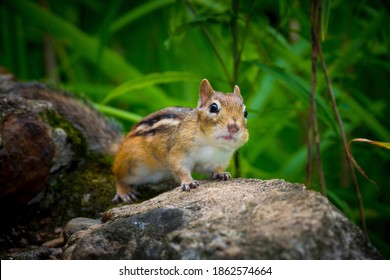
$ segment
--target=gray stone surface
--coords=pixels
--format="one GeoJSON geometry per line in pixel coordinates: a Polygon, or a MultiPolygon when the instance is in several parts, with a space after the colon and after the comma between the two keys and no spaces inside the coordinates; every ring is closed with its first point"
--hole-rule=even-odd
{"type": "Polygon", "coordinates": [[[67,240],[75,233],[82,230],[85,230],[92,227],[93,226],[102,224],[99,220],[81,217],[79,217],[71,220],[67,223],[63,229],[63,235],[65,240],[67,240]]]}
{"type": "Polygon", "coordinates": [[[351,222],[323,196],[318,193],[306,190],[304,186],[279,180],[234,179],[227,182],[202,181],[199,188],[190,192],[182,192],[178,188],[136,205],[128,205],[111,209],[104,216],[104,223],[76,233],[69,239],[62,258],[69,259],[381,259],[380,254],[368,241],[358,227],[351,222]]]}
{"type": "Polygon", "coordinates": [[[62,252],[61,248],[53,248],[43,247],[43,246],[38,248],[12,254],[8,259],[19,260],[44,260],[57,259],[61,256],[62,252]]]}

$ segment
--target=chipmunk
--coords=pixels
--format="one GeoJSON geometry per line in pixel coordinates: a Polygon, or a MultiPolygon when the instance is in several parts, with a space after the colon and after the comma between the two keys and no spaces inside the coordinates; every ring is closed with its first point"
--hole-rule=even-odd
{"type": "Polygon", "coordinates": [[[199,183],[192,178],[191,172],[211,173],[211,179],[222,180],[227,180],[231,177],[229,173],[224,171],[228,164],[233,153],[248,141],[249,134],[247,128],[247,111],[242,98],[239,87],[235,85],[233,93],[229,94],[214,91],[207,79],[203,79],[200,85],[200,94],[197,108],[173,107],[166,108],[149,115],[134,125],[122,142],[120,146],[114,162],[113,169],[116,179],[116,195],[112,201],[130,203],[136,201],[132,186],[150,183],[157,183],[168,177],[173,177],[180,182],[182,191],[189,191],[198,187],[199,183]]]}

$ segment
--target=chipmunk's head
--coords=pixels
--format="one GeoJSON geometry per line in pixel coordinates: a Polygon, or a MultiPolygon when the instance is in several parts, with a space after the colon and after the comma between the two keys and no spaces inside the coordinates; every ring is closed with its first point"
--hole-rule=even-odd
{"type": "Polygon", "coordinates": [[[247,128],[247,111],[242,98],[239,87],[235,85],[233,93],[227,94],[214,91],[207,79],[202,79],[200,86],[200,95],[197,110],[200,130],[204,133],[207,143],[216,146],[222,147],[231,150],[235,150],[247,142],[249,136],[247,128]]]}

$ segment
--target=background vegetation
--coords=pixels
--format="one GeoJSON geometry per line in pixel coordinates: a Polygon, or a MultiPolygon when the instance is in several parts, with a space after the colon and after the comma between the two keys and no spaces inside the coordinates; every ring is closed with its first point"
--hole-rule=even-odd
{"type": "MultiPolygon", "coordinates": [[[[6,0],[0,2],[0,64],[22,80],[35,80],[52,83],[91,100],[99,110],[118,119],[123,124],[124,132],[141,117],[160,108],[173,105],[196,106],[199,83],[202,78],[208,78],[215,89],[231,93],[234,84],[238,84],[245,98],[249,114],[250,142],[239,152],[240,176],[265,179],[282,178],[292,182],[305,182],[307,155],[307,128],[310,104],[311,70],[310,6],[308,0],[282,1],[190,0],[108,1],[79,0],[65,1],[44,0],[38,1],[6,0]]],[[[323,1],[321,45],[348,141],[357,136],[390,143],[390,62],[389,58],[390,30],[389,5],[387,1],[323,1]]],[[[316,98],[319,131],[321,140],[321,155],[328,198],[352,220],[359,224],[359,210],[336,119],[333,113],[322,70],[318,63],[316,98]]],[[[379,191],[359,174],[357,174],[365,209],[369,237],[386,258],[390,258],[390,250],[388,229],[390,225],[390,181],[388,175],[390,168],[390,151],[361,143],[352,143],[352,153],[369,177],[377,182],[379,191]]],[[[314,163],[310,187],[320,192],[319,173],[314,163]]]]}

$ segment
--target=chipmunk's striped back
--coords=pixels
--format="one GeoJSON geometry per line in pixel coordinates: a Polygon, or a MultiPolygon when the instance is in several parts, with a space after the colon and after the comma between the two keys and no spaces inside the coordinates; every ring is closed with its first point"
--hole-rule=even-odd
{"type": "Polygon", "coordinates": [[[185,107],[169,107],[149,115],[136,124],[132,129],[128,137],[145,136],[152,136],[159,133],[168,133],[177,128],[186,116],[194,109],[185,107]]]}

